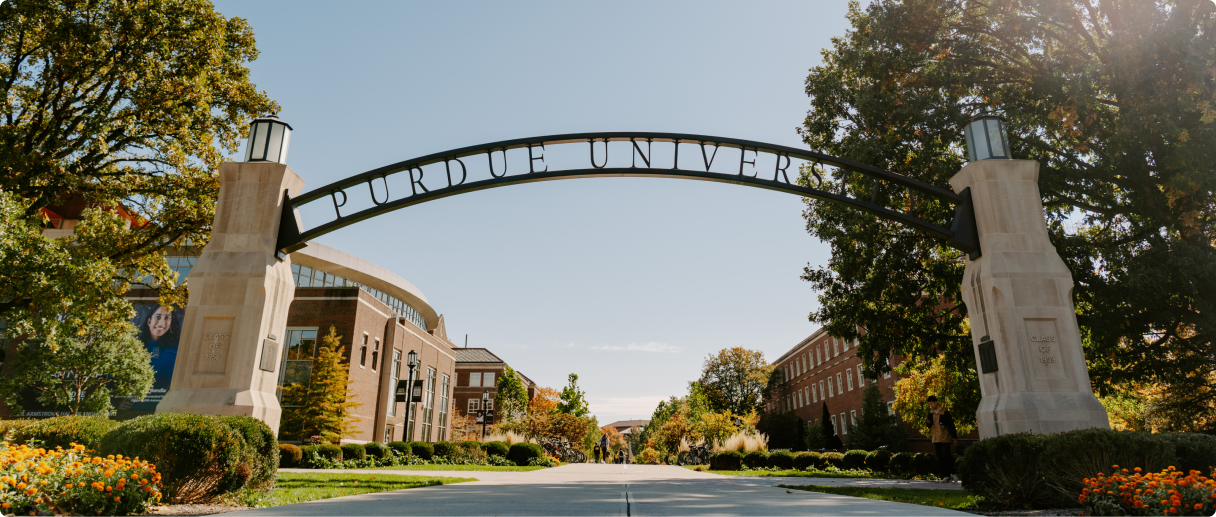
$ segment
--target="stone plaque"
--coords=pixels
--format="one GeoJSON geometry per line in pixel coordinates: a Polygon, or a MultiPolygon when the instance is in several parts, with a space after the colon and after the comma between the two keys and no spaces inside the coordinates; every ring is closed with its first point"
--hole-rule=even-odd
{"type": "Polygon", "coordinates": [[[265,339],[263,345],[260,365],[260,369],[269,372],[274,372],[279,359],[279,346],[277,342],[271,339],[265,339]]]}
{"type": "Polygon", "coordinates": [[[1056,319],[1041,319],[1027,318],[1024,320],[1026,333],[1029,341],[1031,366],[1037,378],[1064,378],[1065,374],[1056,319]]]}
{"type": "Polygon", "coordinates": [[[203,327],[203,334],[195,370],[195,374],[224,374],[226,370],[227,360],[234,322],[234,318],[204,318],[203,327]]]}

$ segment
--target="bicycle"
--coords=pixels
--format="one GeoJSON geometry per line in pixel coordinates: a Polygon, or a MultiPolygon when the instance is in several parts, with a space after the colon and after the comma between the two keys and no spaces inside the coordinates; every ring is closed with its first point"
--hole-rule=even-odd
{"type": "Polygon", "coordinates": [[[689,450],[681,451],[677,456],[677,465],[700,465],[709,463],[709,458],[712,452],[709,444],[692,445],[689,450]]]}

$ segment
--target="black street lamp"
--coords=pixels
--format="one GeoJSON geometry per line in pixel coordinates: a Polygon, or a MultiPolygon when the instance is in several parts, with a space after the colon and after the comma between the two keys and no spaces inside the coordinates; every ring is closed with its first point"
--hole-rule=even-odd
{"type": "Polygon", "coordinates": [[[994,114],[982,114],[973,118],[964,129],[964,133],[968,155],[968,161],[973,161],[993,159],[1011,159],[1006,127],[1002,118],[994,114]]]}
{"type": "Polygon", "coordinates": [[[484,442],[486,431],[487,422],[492,416],[492,412],[488,409],[489,397],[488,390],[483,390],[483,393],[481,407],[481,414],[482,426],[483,426],[481,438],[484,442]]]}
{"type": "Polygon", "coordinates": [[[405,416],[405,436],[403,441],[409,442],[412,441],[412,428],[410,418],[410,414],[413,403],[413,388],[415,377],[415,373],[418,367],[418,355],[416,351],[412,350],[407,355],[407,364],[409,371],[407,384],[409,393],[406,399],[405,416]]]}

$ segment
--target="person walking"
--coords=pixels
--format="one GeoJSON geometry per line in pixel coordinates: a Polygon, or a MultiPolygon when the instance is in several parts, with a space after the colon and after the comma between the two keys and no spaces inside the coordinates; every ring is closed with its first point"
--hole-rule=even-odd
{"type": "Polygon", "coordinates": [[[607,434],[601,434],[601,437],[599,443],[600,450],[602,451],[603,457],[606,463],[610,462],[609,455],[610,457],[609,442],[607,434]]]}
{"type": "Polygon", "coordinates": [[[926,422],[931,430],[931,438],[939,464],[939,471],[943,481],[957,481],[957,477],[954,472],[954,463],[951,446],[957,444],[957,430],[950,412],[938,403],[937,396],[931,395],[926,399],[931,410],[926,422]]]}

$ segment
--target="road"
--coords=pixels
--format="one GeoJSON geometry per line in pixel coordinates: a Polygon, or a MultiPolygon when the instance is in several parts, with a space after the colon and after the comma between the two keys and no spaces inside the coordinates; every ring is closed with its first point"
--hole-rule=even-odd
{"type": "MultiPolygon", "coordinates": [[[[481,472],[450,473],[464,477],[478,477],[479,481],[440,486],[358,495],[283,506],[230,513],[225,516],[433,515],[616,515],[627,516],[670,515],[733,515],[756,516],[795,515],[970,515],[965,513],[937,508],[777,488],[776,484],[857,484],[853,482],[800,478],[766,478],[716,475],[673,466],[573,464],[560,467],[519,473],[481,472]]],[[[891,480],[863,480],[869,486],[937,487],[932,484],[910,483],[891,480]]],[[[439,472],[378,470],[374,472],[418,475],[435,475],[439,472]]],[[[957,485],[944,485],[948,489],[957,489],[957,485]]]]}

